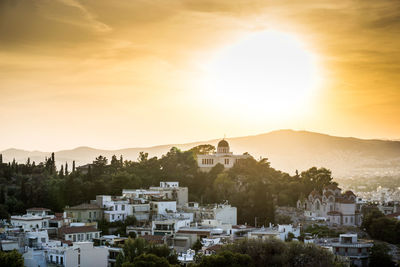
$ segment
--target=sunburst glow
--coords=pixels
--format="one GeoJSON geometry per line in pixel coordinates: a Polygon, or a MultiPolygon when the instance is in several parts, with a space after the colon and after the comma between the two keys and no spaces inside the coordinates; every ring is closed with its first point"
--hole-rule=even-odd
{"type": "Polygon", "coordinates": [[[316,56],[312,53],[295,37],[284,33],[273,31],[267,31],[250,34],[232,45],[224,48],[216,53],[213,58],[205,67],[207,73],[204,86],[208,91],[208,96],[216,100],[216,106],[229,111],[242,106],[247,107],[241,110],[247,117],[249,112],[254,113],[269,114],[278,112],[284,115],[306,111],[309,103],[320,81],[320,75],[317,65],[316,56]]]}

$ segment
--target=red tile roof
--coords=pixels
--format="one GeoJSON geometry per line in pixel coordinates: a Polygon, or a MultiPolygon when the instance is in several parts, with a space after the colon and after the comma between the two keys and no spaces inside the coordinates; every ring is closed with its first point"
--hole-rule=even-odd
{"type": "Polygon", "coordinates": [[[67,226],[65,227],[61,227],[59,230],[60,234],[69,234],[80,233],[95,232],[99,232],[101,231],[92,226],[83,226],[71,227],[67,226]]]}
{"type": "Polygon", "coordinates": [[[202,231],[200,230],[179,230],[177,233],[189,234],[204,235],[204,234],[209,235],[211,234],[211,230],[202,231]]]}

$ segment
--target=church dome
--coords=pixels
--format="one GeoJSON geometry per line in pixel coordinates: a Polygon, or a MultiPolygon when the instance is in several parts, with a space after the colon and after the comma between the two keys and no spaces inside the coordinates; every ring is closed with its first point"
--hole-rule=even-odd
{"type": "Polygon", "coordinates": [[[227,141],[225,140],[221,140],[218,144],[218,148],[223,148],[221,147],[229,148],[229,145],[227,141]]]}

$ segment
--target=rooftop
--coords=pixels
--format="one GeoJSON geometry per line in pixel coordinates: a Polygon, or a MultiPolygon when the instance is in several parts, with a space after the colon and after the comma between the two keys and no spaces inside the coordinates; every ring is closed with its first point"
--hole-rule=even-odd
{"type": "Polygon", "coordinates": [[[95,232],[99,232],[101,231],[92,226],[78,226],[76,227],[61,227],[59,230],[61,234],[67,234],[80,233],[95,232]]]}
{"type": "Polygon", "coordinates": [[[27,211],[52,211],[50,209],[38,207],[34,207],[27,209],[27,211]]]}
{"type": "Polygon", "coordinates": [[[97,209],[101,209],[98,205],[85,203],[83,203],[81,204],[67,208],[64,209],[66,210],[88,210],[97,209]]]}

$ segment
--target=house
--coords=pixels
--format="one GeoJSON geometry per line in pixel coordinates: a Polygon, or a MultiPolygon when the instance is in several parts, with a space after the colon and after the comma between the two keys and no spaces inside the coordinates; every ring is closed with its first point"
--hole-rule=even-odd
{"type": "Polygon", "coordinates": [[[322,196],[319,191],[313,190],[306,199],[297,200],[297,208],[304,210],[304,215],[309,218],[316,219],[322,219],[328,221],[329,224],[336,225],[359,226],[362,222],[359,207],[356,202],[356,195],[351,191],[347,191],[343,194],[340,189],[335,185],[329,185],[323,189],[322,196]]]}
{"type": "Polygon", "coordinates": [[[283,241],[287,240],[289,236],[289,232],[290,234],[291,232],[296,239],[300,234],[300,228],[298,227],[294,227],[291,225],[281,225],[275,226],[269,225],[271,226],[267,228],[261,227],[263,228],[253,230],[248,232],[248,238],[251,239],[258,239],[265,240],[270,238],[274,238],[279,239],[283,241]]]}
{"type": "Polygon", "coordinates": [[[67,207],[63,210],[65,211],[67,216],[73,219],[73,221],[78,222],[90,222],[100,220],[103,218],[103,210],[99,205],[93,204],[84,203],[82,204],[70,207],[67,207]]]}
{"type": "Polygon", "coordinates": [[[338,242],[332,242],[331,244],[334,255],[344,256],[349,258],[352,266],[356,266],[361,267],[368,266],[368,260],[370,248],[373,247],[372,241],[362,240],[358,240],[357,234],[340,234],[338,242]]]}
{"type": "Polygon", "coordinates": [[[24,215],[11,216],[11,220],[10,221],[12,226],[21,228],[25,231],[29,231],[32,229],[39,229],[48,228],[49,226],[49,220],[53,219],[54,215],[49,214],[50,210],[45,208],[29,208],[31,209],[27,209],[27,213],[24,215]]]}
{"type": "Polygon", "coordinates": [[[169,201],[158,200],[154,201],[150,201],[150,210],[153,215],[158,215],[162,214],[164,215],[169,213],[173,213],[177,212],[176,201],[169,201]]]}
{"type": "Polygon", "coordinates": [[[217,204],[205,206],[199,206],[198,203],[189,202],[183,209],[185,212],[194,213],[194,221],[200,222],[207,219],[216,220],[220,221],[221,223],[235,225],[237,224],[237,208],[232,206],[227,203],[223,204],[217,204]]]}
{"type": "Polygon", "coordinates": [[[135,216],[136,220],[139,222],[144,223],[149,221],[150,219],[150,204],[148,203],[143,204],[139,203],[135,204],[132,204],[132,215],[135,216]]]}
{"type": "Polygon", "coordinates": [[[245,159],[251,157],[250,155],[234,155],[230,150],[229,143],[223,139],[218,143],[217,148],[217,152],[210,154],[197,154],[196,156],[198,165],[201,171],[208,171],[218,164],[222,164],[226,169],[233,168],[234,164],[238,162],[242,159],[245,159]]]}
{"type": "Polygon", "coordinates": [[[106,195],[99,195],[97,196],[96,197],[96,204],[104,210],[104,217],[106,221],[111,222],[119,221],[123,221],[129,216],[133,215],[133,212],[132,207],[128,199],[124,197],[117,197],[106,195]]]}
{"type": "Polygon", "coordinates": [[[168,217],[164,219],[163,218],[157,219],[152,221],[152,235],[169,235],[173,234],[183,227],[187,227],[190,226],[190,219],[186,218],[181,218],[183,219],[177,218],[168,218],[168,217]]]}
{"type": "Polygon", "coordinates": [[[134,233],[137,237],[140,237],[146,235],[151,235],[152,229],[150,226],[127,226],[126,228],[126,232],[129,236],[130,233],[134,233]]]}
{"type": "Polygon", "coordinates": [[[73,246],[67,247],[60,247],[48,249],[47,252],[46,258],[48,265],[52,266],[77,267],[75,266],[84,267],[90,267],[94,266],[99,267],[107,267],[108,261],[109,251],[107,247],[94,247],[92,242],[74,242],[73,246]]]}
{"type": "Polygon", "coordinates": [[[101,231],[92,226],[67,226],[59,229],[59,237],[64,240],[73,242],[82,241],[90,241],[90,242],[95,238],[99,238],[100,236],[101,231]]]}
{"type": "Polygon", "coordinates": [[[170,199],[176,201],[176,206],[181,207],[188,203],[188,188],[186,187],[181,187],[179,186],[179,182],[160,182],[160,186],[158,187],[150,187],[149,190],[157,191],[158,192],[166,199],[170,199]]]}

